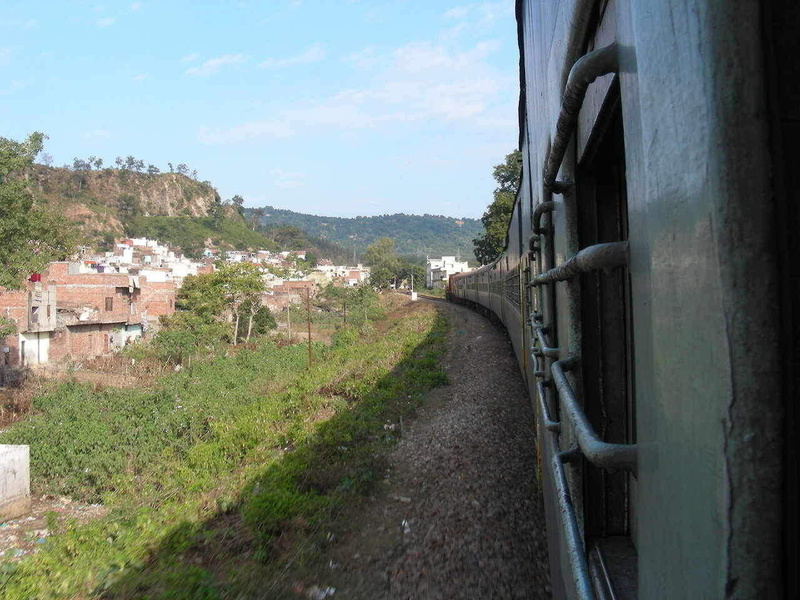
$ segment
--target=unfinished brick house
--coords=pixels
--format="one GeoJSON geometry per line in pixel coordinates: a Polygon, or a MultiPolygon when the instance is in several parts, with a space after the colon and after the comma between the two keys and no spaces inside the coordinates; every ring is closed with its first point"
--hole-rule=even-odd
{"type": "Polygon", "coordinates": [[[158,317],[174,313],[176,286],[172,280],[149,282],[147,277],[126,273],[98,272],[78,262],[59,262],[50,264],[44,272],[32,275],[21,290],[0,290],[0,314],[16,322],[17,333],[3,340],[3,363],[9,366],[33,366],[55,361],[88,358],[108,353],[140,337],[146,332],[158,325],[158,317]]]}
{"type": "Polygon", "coordinates": [[[273,286],[269,292],[265,292],[262,296],[262,304],[266,306],[273,311],[279,311],[284,310],[287,304],[300,304],[305,302],[306,294],[310,293],[311,297],[315,297],[318,286],[315,282],[307,280],[300,281],[285,281],[278,285],[273,286]]]}

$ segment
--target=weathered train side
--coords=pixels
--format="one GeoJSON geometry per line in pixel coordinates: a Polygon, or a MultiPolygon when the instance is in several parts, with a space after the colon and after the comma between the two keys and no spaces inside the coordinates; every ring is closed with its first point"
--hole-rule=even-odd
{"type": "MultiPolygon", "coordinates": [[[[671,598],[684,597],[778,597],[793,586],[785,569],[796,553],[783,529],[797,526],[788,504],[796,487],[787,457],[783,419],[793,390],[786,377],[787,325],[797,334],[785,299],[780,305],[781,278],[798,271],[785,256],[786,226],[776,216],[787,213],[773,174],[782,164],[775,154],[775,126],[767,68],[778,24],[765,31],[765,5],[745,0],[519,0],[517,6],[521,67],[520,132],[523,174],[503,256],[488,267],[452,278],[448,296],[493,310],[508,329],[536,409],[555,596],[671,598]]],[[[788,1],[777,3],[796,16],[788,1]]]]}

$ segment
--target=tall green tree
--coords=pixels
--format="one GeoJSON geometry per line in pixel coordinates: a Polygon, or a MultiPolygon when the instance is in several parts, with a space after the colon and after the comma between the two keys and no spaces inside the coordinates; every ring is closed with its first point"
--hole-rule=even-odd
{"type": "Polygon", "coordinates": [[[42,270],[51,261],[64,259],[74,251],[76,238],[72,229],[65,225],[63,217],[56,215],[37,202],[25,183],[25,177],[35,158],[42,150],[45,137],[42,133],[35,132],[22,142],[0,137],[0,286],[13,289],[19,288],[28,274],[42,270]]]}
{"type": "Polygon", "coordinates": [[[495,166],[492,174],[498,185],[493,194],[494,199],[482,216],[482,220],[485,232],[473,240],[475,256],[481,264],[488,264],[495,260],[503,251],[508,227],[513,211],[514,203],[521,176],[522,162],[520,150],[516,150],[506,156],[504,163],[495,166]]]}
{"type": "Polygon", "coordinates": [[[376,288],[383,289],[388,288],[397,275],[402,265],[401,261],[397,255],[395,248],[394,239],[387,237],[382,237],[367,247],[365,254],[365,263],[370,266],[370,284],[376,288]]]}
{"type": "Polygon", "coordinates": [[[214,272],[186,278],[178,295],[177,304],[179,309],[189,311],[195,316],[205,322],[210,323],[227,320],[231,325],[230,343],[235,344],[240,340],[240,332],[246,332],[244,336],[248,341],[253,330],[254,321],[261,305],[261,294],[264,290],[264,284],[259,266],[248,263],[220,263],[214,272]],[[247,322],[247,326],[243,328],[243,322],[247,322]]]}

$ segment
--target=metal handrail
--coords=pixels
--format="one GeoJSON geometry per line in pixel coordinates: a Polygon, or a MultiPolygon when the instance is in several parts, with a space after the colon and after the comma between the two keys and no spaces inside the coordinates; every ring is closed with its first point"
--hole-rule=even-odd
{"type": "Polygon", "coordinates": [[[566,415],[576,435],[581,452],[593,464],[600,467],[611,469],[621,469],[629,471],[636,475],[638,471],[638,446],[634,444],[618,444],[605,442],[597,436],[584,411],[578,402],[574,392],[564,372],[575,368],[578,364],[578,359],[574,357],[568,359],[554,362],[551,366],[552,377],[558,391],[562,409],[561,414],[566,415]]]}
{"type": "Polygon", "coordinates": [[[529,284],[533,287],[557,281],[563,281],[571,279],[579,274],[602,269],[608,269],[628,265],[628,241],[605,243],[589,246],[580,251],[574,256],[563,263],[535,277],[529,284]]]}
{"type": "Polygon", "coordinates": [[[541,229],[541,217],[546,213],[552,212],[555,208],[556,203],[552,201],[548,201],[546,202],[540,202],[535,208],[532,217],[533,233],[539,235],[546,233],[541,229]]]}
{"type": "Polygon", "coordinates": [[[552,419],[546,397],[546,391],[545,389],[550,382],[540,381],[536,383],[537,395],[543,419],[543,424],[546,430],[556,433],[560,433],[561,429],[561,423],[552,419]]]}
{"type": "Polygon", "coordinates": [[[570,71],[563,95],[561,111],[558,118],[555,137],[548,156],[544,173],[544,187],[552,190],[556,182],[556,178],[575,127],[577,120],[588,86],[595,81],[598,77],[618,71],[618,50],[616,42],[588,53],[577,60],[570,71]]]}
{"type": "Polygon", "coordinates": [[[544,336],[544,332],[546,327],[540,324],[534,324],[533,327],[536,338],[539,343],[539,346],[533,348],[534,354],[538,356],[544,356],[552,358],[559,358],[560,354],[560,349],[557,347],[549,347],[544,336]]]}
{"type": "Polygon", "coordinates": [[[573,575],[573,579],[578,597],[584,600],[592,600],[596,597],[590,578],[588,562],[586,555],[575,509],[571,496],[563,464],[572,458],[571,452],[561,452],[555,438],[557,434],[551,432],[547,437],[549,437],[548,443],[551,456],[551,467],[554,485],[556,492],[569,564],[573,575]]]}

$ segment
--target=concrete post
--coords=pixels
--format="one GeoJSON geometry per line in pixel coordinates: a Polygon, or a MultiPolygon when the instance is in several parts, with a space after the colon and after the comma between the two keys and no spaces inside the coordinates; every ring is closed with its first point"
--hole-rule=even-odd
{"type": "Polygon", "coordinates": [[[14,445],[0,444],[0,522],[21,516],[29,512],[31,503],[30,492],[29,445],[14,445]]]}

